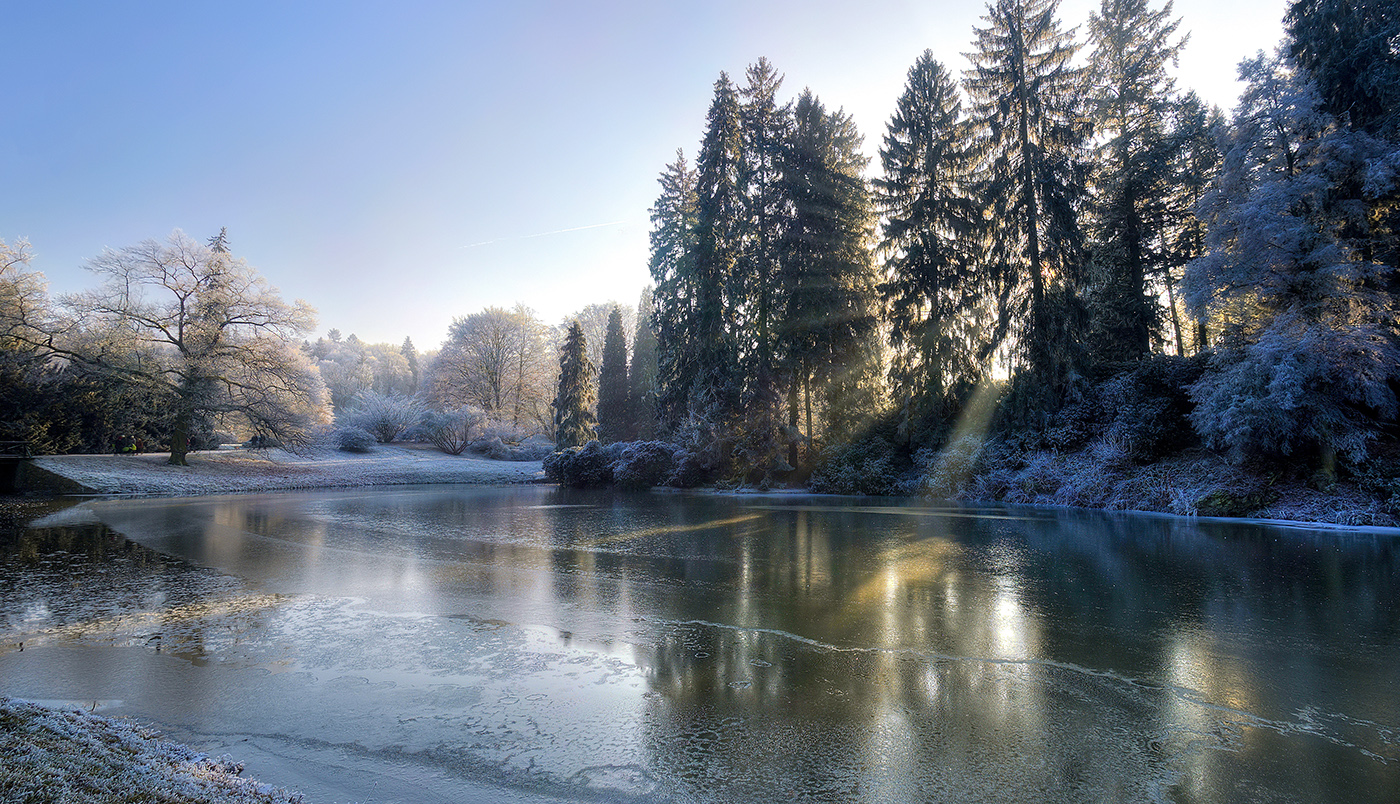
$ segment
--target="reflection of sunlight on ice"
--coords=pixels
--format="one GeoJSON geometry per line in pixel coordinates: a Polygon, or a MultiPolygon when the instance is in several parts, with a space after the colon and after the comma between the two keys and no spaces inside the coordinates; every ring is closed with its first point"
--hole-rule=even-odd
{"type": "Polygon", "coordinates": [[[1008,578],[999,576],[995,579],[994,602],[992,608],[992,655],[998,658],[1026,658],[1034,654],[1033,648],[1030,644],[1027,617],[1023,609],[1013,582],[1008,578]]]}

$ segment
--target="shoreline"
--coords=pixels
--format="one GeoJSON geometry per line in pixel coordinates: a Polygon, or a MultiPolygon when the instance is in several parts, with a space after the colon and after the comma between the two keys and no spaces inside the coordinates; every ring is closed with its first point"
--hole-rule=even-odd
{"type": "MultiPolygon", "coordinates": [[[[32,459],[33,466],[55,481],[49,490],[60,496],[128,497],[177,497],[429,484],[509,485],[548,483],[541,461],[504,461],[469,455],[452,456],[424,444],[396,443],[378,445],[368,453],[350,453],[324,447],[296,454],[280,449],[226,449],[191,453],[189,467],[169,466],[166,454],[38,456],[32,459]]],[[[1323,493],[1299,483],[1270,484],[1276,499],[1251,511],[1238,514],[1179,509],[1168,488],[1195,480],[1198,492],[1220,495],[1238,484],[1242,495],[1261,482],[1216,461],[1178,458],[1139,468],[1132,478],[1120,479],[1118,485],[1150,485],[1150,493],[1127,494],[1125,499],[1104,499],[1105,478],[1116,474],[1100,466],[1086,467],[1082,456],[1066,456],[1054,461],[1056,471],[1028,469],[989,483],[991,472],[965,478],[943,502],[961,505],[985,504],[1170,517],[1203,521],[1250,522],[1290,528],[1311,528],[1381,535],[1398,533],[1397,525],[1375,509],[1375,502],[1347,488],[1323,493]],[[1076,476],[1092,476],[1089,489],[1074,489],[1076,476]],[[1044,486],[1046,475],[1062,475],[1044,486]]],[[[838,496],[806,489],[710,489],[714,493],[747,494],[775,493],[838,496]]],[[[922,494],[912,499],[933,499],[922,494]]]]}
{"type": "Polygon", "coordinates": [[[59,455],[33,457],[32,467],[76,488],[58,490],[62,493],[103,496],[194,496],[300,490],[426,484],[509,485],[543,482],[544,472],[540,461],[504,461],[465,455],[451,456],[425,444],[382,444],[363,454],[324,448],[295,453],[276,448],[215,450],[190,453],[188,466],[172,466],[167,463],[168,453],[148,453],[137,455],[59,455]]]}

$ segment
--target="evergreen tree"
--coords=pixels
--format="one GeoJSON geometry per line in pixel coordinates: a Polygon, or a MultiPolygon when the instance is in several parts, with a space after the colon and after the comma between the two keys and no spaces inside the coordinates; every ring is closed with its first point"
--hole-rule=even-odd
{"type": "Polygon", "coordinates": [[[556,447],[560,449],[582,445],[595,438],[596,419],[592,411],[595,401],[594,368],[588,358],[586,339],[580,324],[576,321],[570,324],[560,354],[560,370],[557,395],[553,403],[556,447]]]}
{"type": "Polygon", "coordinates": [[[1085,315],[1079,295],[1085,260],[1085,239],[1079,221],[1085,195],[1086,166],[1082,155],[1090,129],[1081,110],[1083,70],[1069,65],[1076,51],[1071,32],[1062,31],[1055,15],[1059,0],[999,0],[988,6],[987,27],[976,29],[975,52],[968,54],[974,67],[964,76],[982,160],[982,194],[990,227],[987,272],[999,300],[998,316],[991,340],[996,345],[1018,323],[1017,348],[1021,363],[1028,369],[1037,410],[1058,403],[1079,370],[1085,315]]]}
{"type": "Polygon", "coordinates": [[[690,387],[686,390],[690,414],[718,427],[737,410],[741,385],[737,320],[744,295],[744,278],[736,268],[742,252],[747,203],[742,182],[744,167],[741,113],[737,91],[724,72],[715,84],[715,96],[708,115],[708,124],[697,162],[696,196],[697,200],[692,269],[694,280],[693,333],[687,345],[694,350],[696,367],[690,387]]]}
{"type": "Polygon", "coordinates": [[[862,175],[868,160],[860,153],[862,139],[850,117],[840,110],[830,114],[810,91],[804,91],[795,104],[793,133],[787,151],[784,178],[785,191],[793,208],[783,241],[782,274],[787,293],[781,329],[782,352],[786,359],[785,373],[789,379],[789,422],[796,427],[800,394],[809,438],[813,434],[811,384],[817,383],[825,404],[825,429],[830,436],[852,430],[856,421],[875,411],[879,388],[878,321],[876,281],[870,250],[873,220],[869,189],[862,175]]]}
{"type": "Polygon", "coordinates": [[[633,345],[628,377],[629,393],[629,407],[632,417],[632,437],[643,440],[651,440],[659,437],[656,413],[657,397],[657,339],[655,331],[652,288],[648,286],[643,289],[638,305],[633,345]]]}
{"type": "Polygon", "coordinates": [[[1385,145],[1364,132],[1346,130],[1324,111],[1314,86],[1280,59],[1261,56],[1241,64],[1241,77],[1248,82],[1233,119],[1220,175],[1200,205],[1207,226],[1206,255],[1190,265],[1185,285],[1189,300],[1199,313],[1221,323],[1209,370],[1191,390],[1197,404],[1192,421],[1208,443],[1238,458],[1291,456],[1296,461],[1330,471],[1339,455],[1358,462],[1366,457],[1369,443],[1396,420],[1400,382],[1400,337],[1394,299],[1383,291],[1383,278],[1393,270],[1349,236],[1366,230],[1369,209],[1339,189],[1369,184],[1378,195],[1400,191],[1394,170],[1376,174],[1376,164],[1400,164],[1400,148],[1385,145]]]}
{"type": "Polygon", "coordinates": [[[599,374],[597,415],[599,439],[605,443],[627,440],[630,436],[629,390],[627,372],[627,354],[626,337],[620,311],[615,305],[609,317],[605,337],[599,374]]]}
{"type": "Polygon", "coordinates": [[[1191,91],[1173,104],[1171,137],[1174,154],[1163,224],[1163,281],[1177,354],[1199,351],[1208,345],[1207,328],[1204,320],[1192,318],[1190,330],[1183,326],[1182,301],[1179,288],[1187,265],[1205,254],[1205,226],[1195,213],[1220,165],[1221,156],[1218,144],[1223,134],[1224,120],[1218,108],[1208,107],[1191,91]]]}
{"type": "Polygon", "coordinates": [[[656,409],[660,429],[671,432],[684,417],[688,400],[687,396],[697,371],[693,326],[698,292],[694,270],[694,233],[697,206],[695,174],[679,151],[676,161],[668,165],[659,180],[663,191],[651,210],[652,230],[650,234],[651,253],[649,267],[655,283],[653,321],[657,343],[656,409]]]}
{"type": "Polygon", "coordinates": [[[410,395],[416,395],[418,391],[420,382],[420,372],[417,351],[409,336],[405,338],[400,350],[407,362],[412,376],[412,383],[410,395]]]}
{"type": "Polygon", "coordinates": [[[963,118],[957,86],[944,67],[926,50],[909,70],[907,82],[888,127],[880,153],[883,176],[875,181],[875,201],[883,220],[880,249],[884,256],[885,282],[880,286],[887,306],[890,341],[894,351],[890,374],[894,395],[902,406],[902,426],[907,430],[924,422],[936,409],[945,408],[979,381],[983,368],[980,313],[988,306],[977,271],[981,211],[977,204],[969,126],[963,118]]]}
{"type": "Polygon", "coordinates": [[[1165,69],[1174,60],[1186,40],[1173,38],[1180,20],[1170,20],[1171,2],[1153,12],[1144,0],[1101,0],[1100,12],[1089,15],[1089,38],[1094,48],[1090,60],[1092,118],[1101,142],[1095,155],[1095,237],[1091,308],[1097,339],[1096,356],[1114,361],[1146,357],[1161,326],[1162,311],[1157,298],[1166,267],[1164,231],[1175,145],[1165,127],[1173,101],[1173,83],[1165,69]]]}
{"type": "Polygon", "coordinates": [[[1346,127],[1391,139],[1400,139],[1400,9],[1393,0],[1293,0],[1285,17],[1289,54],[1295,63],[1310,75],[1321,94],[1322,110],[1340,119],[1346,127]]]}

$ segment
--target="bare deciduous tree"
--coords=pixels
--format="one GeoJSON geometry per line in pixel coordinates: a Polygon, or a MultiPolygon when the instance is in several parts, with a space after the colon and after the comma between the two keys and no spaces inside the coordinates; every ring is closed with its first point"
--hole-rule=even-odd
{"type": "Polygon", "coordinates": [[[481,408],[492,421],[547,433],[553,424],[550,408],[554,375],[550,331],[538,321],[530,308],[518,305],[511,310],[492,307],[454,321],[433,369],[434,380],[431,401],[441,409],[454,409],[468,404],[481,408]]]}

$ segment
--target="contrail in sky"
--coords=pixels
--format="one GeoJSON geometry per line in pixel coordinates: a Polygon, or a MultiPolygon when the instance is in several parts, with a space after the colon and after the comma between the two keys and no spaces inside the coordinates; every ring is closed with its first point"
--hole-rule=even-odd
{"type": "Polygon", "coordinates": [[[588,225],[519,236],[499,238],[463,246],[463,248],[473,248],[494,243],[513,240],[530,239],[571,232],[619,225],[629,222],[625,220],[620,220],[611,222],[588,225]]]}

